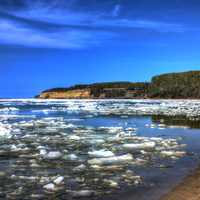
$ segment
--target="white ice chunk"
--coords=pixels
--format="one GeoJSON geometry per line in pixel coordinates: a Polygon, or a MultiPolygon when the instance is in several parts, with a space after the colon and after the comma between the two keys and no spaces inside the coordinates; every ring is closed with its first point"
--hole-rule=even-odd
{"type": "Polygon", "coordinates": [[[0,124],[0,140],[3,139],[10,139],[12,137],[11,132],[11,127],[9,126],[3,125],[5,124],[0,124]]]}
{"type": "Polygon", "coordinates": [[[69,136],[69,139],[72,140],[78,141],[81,140],[81,137],[74,135],[69,136]]]}
{"type": "Polygon", "coordinates": [[[122,164],[133,161],[133,156],[130,154],[124,154],[126,155],[116,156],[105,158],[96,158],[89,160],[88,161],[89,164],[94,165],[115,164],[122,164]]]}
{"type": "Polygon", "coordinates": [[[64,179],[64,177],[62,176],[60,176],[56,178],[53,182],[57,185],[59,185],[63,183],[64,179]]]}
{"type": "Polygon", "coordinates": [[[49,183],[49,184],[43,186],[44,189],[51,191],[55,191],[55,185],[53,183],[49,183]]]}
{"type": "Polygon", "coordinates": [[[135,143],[131,144],[123,144],[122,147],[129,150],[144,150],[151,149],[155,148],[156,144],[155,142],[143,142],[145,143],[141,143],[133,144],[135,143]]]}
{"type": "Polygon", "coordinates": [[[86,167],[84,164],[82,164],[78,166],[73,169],[73,171],[78,172],[79,171],[83,171],[87,168],[86,167]]]}
{"type": "Polygon", "coordinates": [[[42,156],[46,159],[57,159],[61,158],[62,154],[61,152],[57,151],[54,151],[50,152],[42,156]]]}
{"type": "Polygon", "coordinates": [[[160,154],[164,156],[166,156],[173,157],[173,156],[177,157],[181,157],[185,155],[186,153],[183,151],[161,151],[160,154]]]}
{"type": "Polygon", "coordinates": [[[40,151],[40,155],[43,156],[47,154],[47,151],[45,149],[41,149],[40,151]]]}
{"type": "Polygon", "coordinates": [[[116,155],[112,152],[107,150],[101,149],[103,150],[96,150],[89,152],[88,153],[89,156],[92,157],[100,158],[103,157],[101,158],[106,157],[111,157],[116,155]]]}
{"type": "Polygon", "coordinates": [[[74,154],[71,154],[67,155],[63,156],[63,157],[65,160],[69,160],[74,161],[78,159],[78,156],[74,154]]]}
{"type": "Polygon", "coordinates": [[[72,196],[75,197],[87,197],[92,196],[95,192],[91,190],[82,190],[78,191],[71,191],[72,196]]]}

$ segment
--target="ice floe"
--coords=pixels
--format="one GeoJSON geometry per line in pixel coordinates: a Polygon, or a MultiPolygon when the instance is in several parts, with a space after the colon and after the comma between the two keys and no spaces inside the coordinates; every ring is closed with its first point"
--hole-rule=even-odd
{"type": "Polygon", "coordinates": [[[64,177],[62,176],[58,176],[54,181],[53,179],[53,183],[57,185],[59,185],[63,183],[64,179],[64,177]]]}
{"type": "Polygon", "coordinates": [[[102,165],[117,164],[123,164],[128,162],[133,161],[133,156],[130,154],[126,154],[124,155],[118,156],[114,156],[106,158],[101,158],[88,160],[88,163],[92,165],[102,165]]]}
{"type": "Polygon", "coordinates": [[[9,139],[12,137],[11,130],[12,132],[12,127],[11,126],[7,124],[7,125],[0,123],[0,140],[5,139],[9,139]]]}
{"type": "MultiPolygon", "coordinates": [[[[8,169],[4,173],[0,172],[0,177],[6,177],[6,181],[21,187],[5,188],[7,198],[19,199],[22,198],[30,199],[35,198],[48,199],[52,193],[60,192],[68,198],[73,198],[98,196],[118,190],[123,186],[137,187],[137,185],[143,183],[142,175],[135,173],[135,167],[141,166],[146,167],[155,165],[157,161],[162,162],[170,160],[174,161],[186,155],[185,146],[179,138],[155,137],[145,137],[138,134],[138,127],[130,125],[126,120],[132,115],[144,115],[155,114],[195,116],[200,115],[199,102],[177,101],[123,100],[100,101],[92,100],[46,100],[25,100],[12,100],[8,102],[2,101],[2,105],[0,123],[0,156],[6,158],[8,169]],[[118,123],[114,125],[109,123],[101,124],[87,125],[86,122],[94,117],[104,116],[115,115],[118,120],[125,120],[124,124],[118,123]],[[26,194],[27,189],[31,189],[32,194],[26,194]],[[29,107],[30,112],[26,111],[29,107]]],[[[167,127],[163,122],[158,123],[150,123],[145,125],[146,128],[156,128],[163,129],[167,127]]]]}
{"type": "Polygon", "coordinates": [[[81,190],[77,191],[70,191],[70,193],[72,196],[73,197],[90,197],[94,195],[95,193],[95,191],[89,190],[81,190]]]}
{"type": "Polygon", "coordinates": [[[51,183],[48,184],[43,186],[44,189],[51,191],[55,191],[56,189],[55,184],[51,183]]]}
{"type": "Polygon", "coordinates": [[[123,148],[130,150],[150,150],[154,148],[155,148],[156,144],[156,143],[152,141],[150,142],[139,143],[133,144],[125,144],[121,145],[123,146],[123,148]]]}
{"type": "Polygon", "coordinates": [[[44,150],[42,150],[41,149],[40,154],[44,157],[42,158],[49,159],[58,159],[62,157],[62,153],[58,151],[51,151],[47,153],[44,152],[44,150]],[[42,154],[41,154],[41,150],[42,151],[43,151],[42,154]]]}
{"type": "Polygon", "coordinates": [[[113,152],[102,149],[103,150],[96,150],[89,152],[88,153],[90,157],[100,157],[98,158],[105,157],[113,157],[114,155],[114,153],[113,152]]]}

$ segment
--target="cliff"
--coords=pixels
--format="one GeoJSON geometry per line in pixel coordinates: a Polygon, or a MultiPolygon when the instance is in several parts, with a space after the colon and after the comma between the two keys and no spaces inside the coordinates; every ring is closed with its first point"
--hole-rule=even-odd
{"type": "Polygon", "coordinates": [[[76,85],[72,87],[64,88],[56,88],[44,91],[36,97],[43,99],[96,99],[104,98],[102,99],[116,98],[161,98],[165,99],[170,98],[170,99],[189,98],[193,98],[195,99],[200,98],[200,71],[188,71],[190,72],[174,73],[164,74],[153,77],[150,83],[144,82],[139,82],[135,83],[131,82],[116,82],[98,83],[86,85],[76,85]]]}
{"type": "Polygon", "coordinates": [[[39,98],[44,99],[65,99],[80,98],[80,99],[84,98],[87,99],[85,98],[90,98],[90,90],[86,89],[77,89],[77,90],[61,91],[44,92],[41,93],[39,97],[39,98]]]}
{"type": "Polygon", "coordinates": [[[148,97],[151,98],[171,98],[169,99],[177,98],[175,99],[184,98],[190,98],[199,99],[200,97],[200,71],[188,71],[190,72],[174,73],[165,74],[153,77],[150,85],[149,86],[148,93],[148,97]]]}
{"type": "Polygon", "coordinates": [[[88,99],[92,98],[96,99],[101,98],[145,98],[146,91],[148,87],[148,83],[141,83],[121,82],[111,82],[107,83],[97,83],[89,85],[76,85],[72,87],[66,88],[56,88],[44,91],[36,98],[45,99],[88,99]]]}

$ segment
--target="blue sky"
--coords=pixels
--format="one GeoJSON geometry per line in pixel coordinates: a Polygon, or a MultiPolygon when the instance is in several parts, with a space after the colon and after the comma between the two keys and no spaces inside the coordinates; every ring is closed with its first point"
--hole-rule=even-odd
{"type": "Polygon", "coordinates": [[[54,87],[63,87],[79,83],[88,83],[106,81],[149,81],[153,75],[162,73],[192,70],[200,70],[200,58],[199,54],[200,50],[200,0],[194,0],[79,0],[0,0],[0,68],[1,72],[0,85],[0,97],[9,97],[13,98],[26,97],[31,97],[46,89],[54,87]]]}

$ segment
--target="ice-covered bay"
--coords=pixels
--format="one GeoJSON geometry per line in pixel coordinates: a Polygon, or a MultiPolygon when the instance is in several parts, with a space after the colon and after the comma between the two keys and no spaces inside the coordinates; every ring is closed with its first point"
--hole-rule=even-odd
{"type": "Polygon", "coordinates": [[[26,99],[22,99],[20,100],[15,99],[11,100],[0,100],[2,107],[0,107],[0,113],[16,113],[18,110],[18,106],[24,108],[28,105],[33,108],[32,113],[42,112],[47,114],[50,112],[55,112],[62,111],[70,113],[86,113],[94,115],[155,115],[164,115],[173,116],[178,115],[190,117],[196,117],[200,116],[200,100],[146,100],[148,99],[142,100],[125,100],[127,99],[121,100],[48,100],[26,99]],[[43,108],[38,110],[36,106],[43,108]]]}
{"type": "Polygon", "coordinates": [[[170,166],[174,166],[186,157],[190,152],[191,141],[184,138],[184,133],[191,129],[185,129],[180,126],[167,125],[163,119],[153,122],[149,116],[153,115],[156,116],[164,115],[169,116],[183,116],[192,120],[197,120],[200,112],[200,102],[181,100],[177,101],[125,100],[8,100],[1,100],[0,107],[0,197],[10,199],[44,199],[52,195],[59,199],[74,198],[98,198],[102,199],[108,195],[112,195],[122,191],[126,188],[141,188],[147,184],[151,185],[151,182],[147,181],[146,175],[146,171],[156,169],[166,169],[170,166]],[[177,131],[184,131],[179,135],[177,131]]]}

